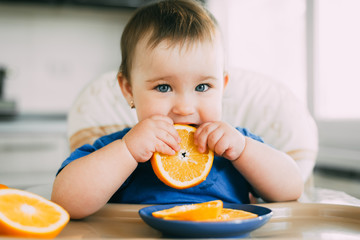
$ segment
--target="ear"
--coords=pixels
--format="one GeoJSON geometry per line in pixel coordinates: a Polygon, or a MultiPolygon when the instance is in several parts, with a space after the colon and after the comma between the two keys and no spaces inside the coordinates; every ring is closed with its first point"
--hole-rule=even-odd
{"type": "Polygon", "coordinates": [[[121,89],[123,95],[127,101],[130,106],[130,102],[134,99],[133,98],[132,88],[130,83],[129,80],[124,77],[120,71],[117,76],[118,82],[121,89]]]}
{"type": "Polygon", "coordinates": [[[223,87],[224,91],[227,85],[229,80],[229,76],[227,72],[225,72],[224,75],[224,85],[223,87]]]}

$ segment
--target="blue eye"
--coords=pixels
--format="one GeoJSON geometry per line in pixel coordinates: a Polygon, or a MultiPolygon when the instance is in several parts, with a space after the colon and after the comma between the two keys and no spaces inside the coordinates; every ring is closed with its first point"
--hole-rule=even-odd
{"type": "Polygon", "coordinates": [[[160,92],[167,92],[171,91],[171,87],[169,85],[165,84],[161,84],[157,86],[156,85],[155,89],[160,92]]]}
{"type": "Polygon", "coordinates": [[[207,84],[200,84],[196,86],[195,90],[199,92],[204,92],[208,90],[209,89],[209,85],[207,84]]]}

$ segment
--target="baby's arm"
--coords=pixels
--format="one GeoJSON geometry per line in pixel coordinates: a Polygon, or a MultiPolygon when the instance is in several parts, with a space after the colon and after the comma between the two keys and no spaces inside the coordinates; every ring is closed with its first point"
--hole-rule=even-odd
{"type": "Polygon", "coordinates": [[[98,150],[86,156],[76,160],[67,165],[58,175],[54,182],[51,200],[64,207],[69,213],[72,218],[83,218],[95,212],[103,206],[123,183],[130,174],[135,170],[137,163],[128,150],[123,140],[117,140],[98,150]]]}
{"type": "Polygon", "coordinates": [[[70,163],[59,173],[54,182],[52,195],[51,199],[65,208],[70,214],[71,218],[83,218],[95,212],[108,202],[111,197],[119,188],[135,169],[139,162],[144,162],[150,159],[153,153],[157,151],[169,154],[174,154],[180,147],[178,143],[180,139],[171,119],[161,116],[154,116],[140,122],[129,131],[122,140],[117,140],[88,155],[70,163]]]}
{"type": "Polygon", "coordinates": [[[200,126],[195,134],[195,141],[198,145],[200,151],[204,149],[207,144],[215,153],[230,160],[238,171],[243,175],[254,188],[257,193],[266,201],[288,201],[298,199],[302,193],[303,189],[303,182],[298,168],[293,159],[284,153],[255,140],[244,136],[234,128],[223,122],[209,122],[200,126]]]}

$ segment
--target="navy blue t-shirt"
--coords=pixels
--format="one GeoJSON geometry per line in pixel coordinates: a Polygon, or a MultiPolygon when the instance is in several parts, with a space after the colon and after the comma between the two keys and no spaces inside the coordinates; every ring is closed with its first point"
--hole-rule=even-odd
{"type": "MultiPolygon", "coordinates": [[[[134,171],[114,194],[109,201],[111,203],[125,203],[148,204],[186,203],[195,203],[209,201],[219,199],[226,203],[249,203],[249,194],[253,189],[246,180],[234,167],[230,161],[222,157],[215,156],[212,168],[205,181],[198,185],[191,188],[181,190],[172,188],[164,184],[158,179],[153,171],[150,161],[143,163],[139,163],[137,167],[134,171]]],[[[67,165],[73,161],[89,154],[99,149],[116,140],[121,139],[131,129],[127,128],[123,130],[104,136],[95,141],[93,145],[87,144],[75,150],[62,164],[58,173],[67,165]]],[[[263,142],[261,138],[251,133],[247,129],[241,128],[235,128],[245,136],[263,142]]]]}

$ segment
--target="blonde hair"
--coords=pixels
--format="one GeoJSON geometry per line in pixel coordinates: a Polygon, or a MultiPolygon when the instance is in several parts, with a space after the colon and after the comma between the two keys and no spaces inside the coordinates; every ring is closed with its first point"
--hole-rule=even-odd
{"type": "Polygon", "coordinates": [[[208,40],[212,41],[216,33],[217,23],[215,19],[199,2],[188,0],[164,0],[138,9],[127,24],[123,32],[121,39],[121,47],[122,61],[119,70],[126,79],[131,80],[130,71],[131,69],[136,47],[140,40],[149,35],[147,46],[154,49],[158,44],[164,40],[169,40],[171,44],[183,44],[186,42],[201,41],[208,40]]]}

